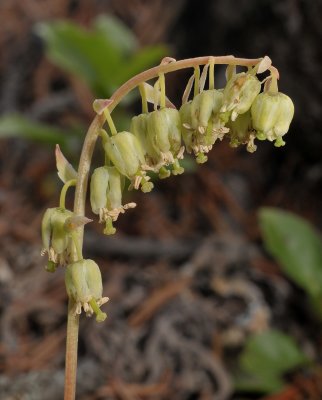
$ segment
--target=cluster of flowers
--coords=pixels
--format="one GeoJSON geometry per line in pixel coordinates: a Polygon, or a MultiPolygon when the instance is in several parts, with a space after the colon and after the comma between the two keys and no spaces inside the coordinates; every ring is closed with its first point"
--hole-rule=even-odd
{"type": "MultiPolygon", "coordinates": [[[[194,154],[198,163],[207,162],[207,154],[212,148],[216,141],[227,137],[231,146],[236,147],[245,143],[248,152],[256,151],[255,139],[272,141],[276,147],[285,145],[283,137],[288,131],[294,112],[294,107],[291,99],[283,93],[278,92],[276,74],[272,73],[265,81],[264,89],[261,94],[262,84],[256,75],[259,70],[255,67],[247,72],[236,73],[232,68],[228,68],[227,83],[224,89],[214,89],[213,76],[209,72],[209,90],[204,90],[200,77],[195,69],[194,79],[189,81],[180,110],[169,106],[165,94],[164,74],[160,74],[154,90],[154,111],[148,112],[145,92],[141,91],[143,108],[143,112],[132,119],[130,131],[117,132],[108,110],[108,104],[95,111],[105,114],[111,131],[111,136],[103,128],[100,133],[105,154],[105,165],[95,169],[92,175],[90,185],[90,201],[93,212],[99,216],[99,222],[105,224],[104,233],[108,235],[116,233],[113,222],[128,209],[136,207],[135,203],[121,204],[126,178],[130,181],[129,189],[140,189],[144,192],[151,192],[153,185],[148,174],[153,171],[161,178],[182,174],[184,170],[179,164],[185,152],[194,154]],[[192,100],[187,101],[194,81],[195,94],[192,100]]],[[[48,209],[43,217],[42,228],[44,251],[48,256],[47,270],[53,273],[58,265],[67,265],[65,280],[68,295],[75,301],[75,313],[80,313],[83,308],[87,315],[96,314],[97,321],[103,321],[107,316],[98,308],[109,299],[102,296],[102,280],[99,268],[93,260],[84,260],[77,246],[77,229],[91,220],[84,217],[78,217],[64,207],[64,200],[59,207],[48,209]],[[74,262],[76,256],[70,257],[73,250],[77,255],[78,261],[74,262]]],[[[57,167],[63,171],[60,176],[67,186],[71,182],[76,182],[78,173],[63,159],[63,167],[57,167]]],[[[204,70],[207,74],[209,64],[204,70]]],[[[203,82],[206,76],[203,72],[203,82]]]]}
{"type": "Polygon", "coordinates": [[[152,191],[153,186],[147,173],[151,170],[161,178],[182,174],[184,171],[179,162],[183,157],[184,151],[195,154],[198,164],[207,161],[207,154],[212,148],[216,141],[228,137],[230,146],[235,147],[246,144],[247,151],[252,152],[256,151],[255,139],[273,141],[276,147],[285,145],[283,137],[288,131],[294,112],[294,108],[291,98],[277,91],[277,78],[271,75],[267,80],[263,91],[261,94],[261,83],[256,75],[256,67],[247,72],[238,73],[232,72],[224,89],[201,90],[192,100],[184,102],[180,109],[165,107],[165,100],[159,109],[155,103],[155,111],[145,112],[132,118],[130,131],[117,132],[112,126],[112,135],[102,132],[104,150],[109,164],[96,169],[91,178],[91,204],[93,212],[99,215],[100,222],[105,224],[104,234],[113,234],[115,230],[113,223],[126,209],[135,207],[135,203],[122,204],[122,192],[124,185],[124,176],[131,181],[129,188],[140,189],[144,192],[152,191]]]}

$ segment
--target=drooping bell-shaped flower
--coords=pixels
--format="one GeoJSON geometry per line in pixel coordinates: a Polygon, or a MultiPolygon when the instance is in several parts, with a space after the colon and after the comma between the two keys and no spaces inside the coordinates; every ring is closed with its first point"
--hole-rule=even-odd
{"type": "Polygon", "coordinates": [[[131,180],[131,186],[138,190],[140,186],[143,192],[148,192],[152,190],[153,184],[149,181],[150,177],[146,176],[144,151],[140,142],[134,134],[124,131],[112,136],[108,136],[104,144],[104,149],[108,157],[120,173],[131,180]]]}
{"type": "Polygon", "coordinates": [[[90,185],[90,199],[92,210],[95,214],[99,215],[99,223],[105,223],[104,233],[108,235],[114,234],[116,230],[113,226],[113,222],[117,220],[120,213],[124,213],[127,209],[136,207],[136,203],[129,203],[122,206],[122,193],[124,186],[124,178],[115,167],[105,166],[95,169],[92,175],[90,185]]]}
{"type": "Polygon", "coordinates": [[[70,243],[70,232],[66,229],[65,222],[74,215],[72,212],[66,209],[57,207],[58,208],[50,208],[46,210],[42,220],[42,232],[43,250],[41,254],[48,253],[49,262],[47,268],[48,271],[53,272],[58,264],[65,265],[68,261],[69,256],[68,251],[68,247],[70,243]]]}
{"type": "Polygon", "coordinates": [[[170,165],[173,167],[172,172],[175,175],[183,174],[184,170],[180,165],[178,160],[183,158],[184,147],[181,144],[181,123],[179,111],[173,108],[163,108],[149,113],[147,120],[146,150],[149,157],[152,162],[152,166],[156,172],[159,172],[159,176],[163,178],[167,177],[170,173],[165,167],[170,165]]]}
{"type": "Polygon", "coordinates": [[[252,152],[256,151],[257,146],[253,143],[256,136],[256,134],[252,127],[252,123],[250,110],[245,113],[238,116],[235,121],[230,121],[226,124],[229,128],[230,146],[233,147],[237,147],[242,144],[247,144],[247,151],[252,153],[252,152]]]}
{"type": "Polygon", "coordinates": [[[145,157],[157,158],[158,156],[157,152],[154,149],[150,140],[148,140],[148,132],[147,123],[150,116],[150,113],[146,112],[148,113],[143,113],[133,117],[131,121],[130,131],[135,135],[141,144],[145,155],[145,157]]]}
{"type": "Polygon", "coordinates": [[[106,319],[107,315],[100,310],[100,306],[110,300],[106,297],[102,297],[103,287],[101,273],[99,267],[93,260],[87,259],[83,259],[68,265],[65,274],[65,283],[68,296],[75,302],[75,313],[80,315],[82,308],[83,308],[87,316],[91,316],[94,312],[96,315],[96,319],[99,323],[106,319]]]}
{"type": "Polygon", "coordinates": [[[149,139],[148,126],[147,127],[149,116],[150,118],[150,113],[146,112],[132,118],[131,123],[130,131],[134,134],[141,144],[143,149],[146,162],[146,164],[152,171],[158,172],[158,168],[155,166],[158,162],[159,158],[159,154],[154,148],[151,140],[149,139]]]}
{"type": "Polygon", "coordinates": [[[264,140],[275,141],[274,145],[277,147],[283,146],[285,143],[282,137],[288,132],[290,124],[294,115],[294,105],[290,97],[280,92],[272,92],[268,91],[260,94],[255,99],[251,108],[251,112],[254,129],[257,131],[257,138],[260,140],[264,140]]]}
{"type": "Polygon", "coordinates": [[[208,153],[212,148],[217,139],[222,140],[224,134],[228,132],[223,123],[219,117],[219,113],[222,103],[223,95],[222,91],[214,89],[206,90],[195,96],[193,100],[183,104],[180,111],[182,126],[182,135],[188,153],[193,151],[197,158],[197,162],[201,163],[207,160],[205,153],[208,153]]]}
{"type": "Polygon", "coordinates": [[[222,120],[227,123],[230,118],[233,122],[237,117],[238,115],[243,114],[249,110],[253,102],[256,97],[260,92],[261,88],[261,84],[257,77],[254,74],[242,72],[234,75],[229,79],[223,92],[223,101],[222,106],[220,111],[222,120]]]}

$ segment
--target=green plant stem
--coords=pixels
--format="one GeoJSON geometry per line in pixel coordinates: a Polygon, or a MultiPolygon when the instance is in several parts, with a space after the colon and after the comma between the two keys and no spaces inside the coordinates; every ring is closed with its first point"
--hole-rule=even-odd
{"type": "Polygon", "coordinates": [[[117,131],[109,111],[108,107],[104,109],[104,114],[106,118],[106,120],[109,126],[111,133],[113,136],[117,134],[117,131]]]}
{"type": "Polygon", "coordinates": [[[83,260],[82,249],[79,242],[77,235],[77,234],[74,230],[71,234],[72,239],[74,244],[77,256],[77,261],[83,260]]]}
{"type": "Polygon", "coordinates": [[[148,113],[148,106],[146,94],[146,91],[143,83],[139,84],[139,89],[142,101],[142,113],[148,113]]]}
{"type": "Polygon", "coordinates": [[[161,109],[165,108],[166,104],[166,99],[165,82],[165,78],[164,73],[160,73],[159,76],[160,94],[160,107],[161,109]]]}
{"type": "Polygon", "coordinates": [[[200,76],[200,70],[199,66],[195,66],[194,69],[194,97],[198,95],[199,94],[200,76]]]}
{"type": "Polygon", "coordinates": [[[215,86],[214,77],[214,63],[213,59],[210,60],[209,71],[209,90],[213,90],[215,86]]]}
{"type": "MultiPolygon", "coordinates": [[[[85,205],[89,174],[92,157],[96,141],[105,122],[105,115],[103,114],[95,117],[89,128],[84,141],[79,164],[74,204],[74,214],[81,216],[85,216],[85,205]]],[[[74,309],[75,303],[69,299],[68,312],[66,350],[65,375],[65,383],[64,400],[75,400],[76,390],[77,356],[79,321],[79,316],[75,314],[74,309]]],[[[107,108],[110,114],[121,100],[125,96],[132,90],[144,82],[154,78],[158,77],[160,73],[167,73],[186,68],[193,68],[200,65],[208,64],[211,57],[207,56],[177,61],[167,64],[163,64],[145,71],[135,76],[121,86],[119,89],[115,91],[111,98],[114,102],[107,108]]],[[[236,58],[232,56],[223,56],[219,57],[214,57],[214,63],[247,66],[253,66],[262,60],[260,59],[246,59],[236,58]]],[[[79,248],[82,249],[83,245],[83,240],[84,228],[80,227],[77,232],[77,238],[79,242],[79,248]]],[[[73,257],[77,260],[77,254],[74,252],[73,257]]]]}
{"type": "Polygon", "coordinates": [[[72,179],[72,180],[67,181],[64,185],[61,191],[60,196],[60,208],[64,208],[65,210],[65,203],[67,191],[69,187],[74,186],[76,185],[77,181],[76,179],[72,179]]]}

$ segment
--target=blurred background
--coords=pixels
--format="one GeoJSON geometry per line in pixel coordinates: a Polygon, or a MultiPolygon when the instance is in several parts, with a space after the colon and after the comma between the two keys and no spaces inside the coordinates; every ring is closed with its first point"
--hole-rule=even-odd
{"type": "MultiPolygon", "coordinates": [[[[136,73],[155,65],[166,55],[179,59],[205,55],[228,55],[253,58],[269,55],[280,72],[280,90],[292,98],[295,105],[295,116],[283,148],[274,148],[271,143],[260,142],[254,155],[241,148],[231,149],[226,140],[215,145],[206,164],[197,166],[191,158],[185,162],[185,175],[155,182],[155,189],[149,194],[130,192],[126,199],[139,205],[119,218],[115,237],[105,237],[96,221],[86,227],[85,256],[96,260],[101,267],[104,280],[104,292],[111,300],[103,309],[109,314],[106,323],[97,324],[94,319],[81,318],[79,349],[78,400],[187,399],[263,399],[267,400],[322,399],[322,329],[322,245],[318,232],[321,228],[322,134],[322,81],[320,77],[322,57],[322,1],[284,0],[276,2],[261,0],[170,1],[164,0],[55,0],[1,0],[0,6],[0,310],[0,398],[4,400],[62,399],[67,301],[62,268],[53,275],[44,271],[45,260],[41,258],[40,222],[45,209],[58,204],[61,185],[56,174],[54,146],[58,142],[67,157],[76,168],[84,135],[93,117],[92,103],[95,98],[109,98],[116,88],[136,73]]],[[[128,128],[132,115],[140,113],[138,94],[131,94],[113,114],[119,130],[128,128]]],[[[190,71],[167,75],[167,95],[178,107],[190,71]]],[[[217,85],[224,85],[224,71],[218,68],[216,78],[217,85]]],[[[103,162],[102,152],[97,150],[94,166],[103,162]]],[[[93,217],[88,206],[87,217],[93,217]]],[[[67,202],[72,207],[72,195],[67,202]]]]}

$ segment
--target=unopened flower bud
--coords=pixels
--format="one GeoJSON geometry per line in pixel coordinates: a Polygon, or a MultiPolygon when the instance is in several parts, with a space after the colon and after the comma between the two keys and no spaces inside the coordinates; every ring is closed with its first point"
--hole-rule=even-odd
{"type": "Polygon", "coordinates": [[[232,122],[236,119],[239,114],[242,114],[248,111],[257,95],[260,93],[261,87],[260,81],[252,74],[243,72],[235,75],[228,81],[223,93],[223,103],[220,111],[223,113],[223,118],[225,119],[230,115],[232,122]]]}
{"type": "Polygon", "coordinates": [[[103,287],[102,284],[102,279],[100,270],[97,264],[93,260],[87,259],[85,260],[81,260],[68,265],[66,269],[65,278],[65,283],[68,296],[76,303],[75,313],[80,314],[82,307],[88,316],[92,315],[94,312],[96,315],[96,320],[99,322],[105,321],[107,315],[101,311],[99,307],[108,301],[108,298],[102,296],[103,287]]]}
{"type": "Polygon", "coordinates": [[[291,122],[294,115],[294,106],[292,100],[285,94],[278,92],[263,92],[257,96],[251,108],[251,112],[254,130],[256,130],[258,139],[262,140],[267,139],[270,141],[275,141],[275,146],[279,147],[285,144],[282,138],[288,131],[291,122]]]}
{"type": "MultiPolygon", "coordinates": [[[[70,233],[66,230],[65,225],[66,220],[74,215],[72,212],[63,208],[51,208],[46,210],[42,222],[42,229],[43,253],[48,252],[49,260],[55,264],[60,264],[64,265],[67,261],[68,257],[67,251],[70,241],[70,233]]],[[[52,273],[53,269],[53,265],[51,264],[47,267],[52,273]]]]}

